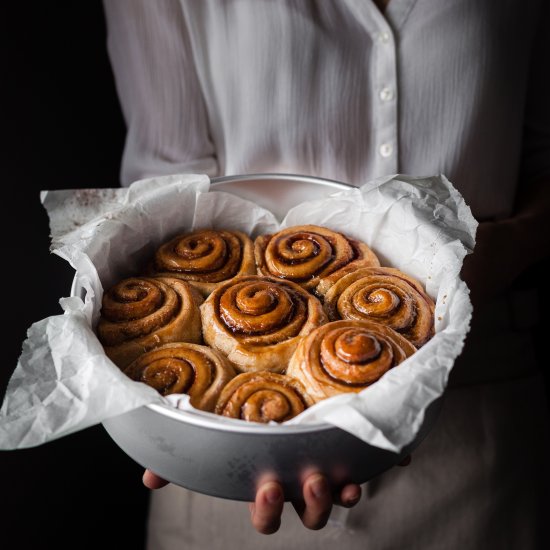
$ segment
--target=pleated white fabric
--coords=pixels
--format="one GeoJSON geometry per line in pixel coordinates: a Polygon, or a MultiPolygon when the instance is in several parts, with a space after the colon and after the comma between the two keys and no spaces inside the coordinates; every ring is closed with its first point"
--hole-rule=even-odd
{"type": "MultiPolygon", "coordinates": [[[[478,219],[504,218],[513,212],[519,182],[550,174],[550,43],[548,3],[541,0],[486,2],[475,0],[391,0],[383,15],[370,0],[104,0],[108,29],[108,47],[128,131],[122,166],[122,184],[148,176],[180,172],[198,172],[216,175],[275,171],[316,175],[358,184],[379,176],[398,172],[419,175],[445,174],[462,193],[478,219]]],[[[269,538],[253,532],[245,505],[208,497],[171,486],[154,493],[151,503],[148,546],[150,550],[238,548],[349,548],[429,550],[534,549],[546,547],[542,499],[549,493],[544,469],[549,461],[547,410],[539,376],[533,375],[534,357],[527,326],[518,326],[501,311],[511,312],[510,302],[500,300],[476,320],[455,379],[462,385],[449,390],[442,417],[414,457],[411,467],[394,469],[365,486],[366,497],[351,512],[337,511],[324,531],[307,532],[289,508],[285,512],[282,531],[269,538]]]]}
{"type": "Polygon", "coordinates": [[[459,188],[479,219],[505,216],[511,213],[520,166],[521,141],[526,121],[525,146],[529,163],[520,168],[530,175],[549,173],[550,93],[548,82],[549,53],[548,33],[540,32],[541,43],[536,45],[538,24],[543,32],[548,24],[539,1],[480,2],[476,0],[391,0],[383,16],[371,0],[214,0],[188,1],[106,0],[109,50],[128,130],[122,170],[123,185],[150,175],[192,171],[218,175],[272,171],[311,174],[358,184],[379,176],[398,172],[419,175],[443,173],[459,188]]]}

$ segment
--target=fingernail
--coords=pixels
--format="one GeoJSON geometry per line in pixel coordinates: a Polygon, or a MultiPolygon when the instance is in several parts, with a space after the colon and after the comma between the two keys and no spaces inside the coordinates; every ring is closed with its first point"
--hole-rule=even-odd
{"type": "Polygon", "coordinates": [[[274,504],[279,502],[281,497],[281,493],[280,489],[276,486],[271,486],[265,490],[265,498],[269,504],[274,504]]]}
{"type": "Polygon", "coordinates": [[[325,478],[320,476],[314,480],[311,485],[311,489],[314,496],[319,499],[324,497],[328,492],[328,484],[325,478]]]}
{"type": "Polygon", "coordinates": [[[411,455],[407,455],[399,464],[401,466],[407,466],[411,463],[412,459],[411,455]]]}
{"type": "Polygon", "coordinates": [[[345,506],[350,507],[355,506],[353,505],[357,504],[360,499],[360,495],[356,495],[347,498],[344,503],[345,506]]]}

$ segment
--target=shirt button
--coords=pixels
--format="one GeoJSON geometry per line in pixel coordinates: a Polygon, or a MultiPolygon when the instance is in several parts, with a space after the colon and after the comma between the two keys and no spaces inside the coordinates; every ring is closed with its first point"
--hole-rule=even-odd
{"type": "Polygon", "coordinates": [[[392,100],[394,97],[394,93],[392,88],[388,87],[384,87],[380,92],[380,99],[385,102],[392,100]]]}
{"type": "Polygon", "coordinates": [[[390,34],[387,32],[382,32],[379,34],[379,38],[380,42],[384,43],[388,43],[390,40],[390,34]]]}
{"type": "Polygon", "coordinates": [[[393,147],[391,143],[385,143],[380,146],[379,151],[380,155],[385,158],[389,157],[392,155],[393,151],[393,147]]]}

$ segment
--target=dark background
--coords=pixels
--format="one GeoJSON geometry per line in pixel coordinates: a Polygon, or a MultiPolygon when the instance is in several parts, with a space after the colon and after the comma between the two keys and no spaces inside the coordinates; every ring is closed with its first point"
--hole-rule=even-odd
{"type": "MultiPolygon", "coordinates": [[[[125,130],[107,57],[105,25],[101,1],[34,3],[31,12],[13,20],[4,19],[3,46],[4,61],[2,134],[2,229],[3,301],[9,332],[3,340],[7,352],[0,368],[0,396],[4,393],[7,382],[16,364],[27,329],[32,323],[49,315],[61,313],[57,298],[68,295],[73,271],[63,260],[49,253],[48,220],[38,198],[41,189],[117,187],[125,130]]],[[[44,548],[67,549],[107,548],[138,549],[143,547],[148,492],[141,486],[142,469],[124,454],[98,426],[34,449],[0,453],[2,511],[0,522],[0,547],[8,549],[44,548]]],[[[550,264],[547,260],[518,282],[519,287],[547,279],[550,264]]],[[[538,327],[541,355],[550,327],[548,315],[538,327]]],[[[549,308],[548,296],[542,296],[542,307],[549,308]]]]}
{"type": "MultiPolygon", "coordinates": [[[[106,51],[105,25],[101,1],[37,2],[13,19],[3,18],[3,43],[2,112],[2,245],[3,285],[2,300],[9,332],[2,340],[7,351],[0,367],[0,395],[4,394],[8,379],[15,367],[27,329],[32,323],[50,315],[62,313],[57,300],[69,293],[73,272],[66,262],[49,253],[49,232],[47,216],[40,203],[39,192],[43,189],[94,187],[117,187],[125,131],[106,51]]],[[[115,445],[100,425],[34,449],[0,453],[1,481],[0,548],[14,550],[31,548],[62,549],[141,549],[144,545],[147,492],[141,483],[142,470],[115,445]]]]}

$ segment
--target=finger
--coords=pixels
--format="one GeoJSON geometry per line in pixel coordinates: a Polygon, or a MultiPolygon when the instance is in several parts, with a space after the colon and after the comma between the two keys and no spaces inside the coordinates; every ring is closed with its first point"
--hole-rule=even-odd
{"type": "Polygon", "coordinates": [[[410,465],[410,464],[412,460],[412,455],[408,455],[402,459],[398,464],[400,466],[404,467],[410,465]]]}
{"type": "Polygon", "coordinates": [[[317,530],[322,528],[326,525],[332,509],[332,497],[328,481],[325,476],[318,474],[313,474],[306,479],[303,486],[303,491],[304,501],[302,506],[296,504],[296,509],[305,527],[313,530],[317,530]]]}
{"type": "Polygon", "coordinates": [[[152,489],[158,489],[166,486],[169,482],[158,476],[150,470],[146,469],[143,475],[143,483],[147,488],[152,489]]]}
{"type": "Polygon", "coordinates": [[[256,494],[256,498],[254,503],[250,505],[251,521],[256,530],[263,534],[273,534],[279,529],[281,522],[281,516],[283,509],[284,501],[282,488],[278,482],[270,481],[261,485],[256,494]]]}
{"type": "Polygon", "coordinates": [[[340,493],[339,497],[336,502],[342,506],[350,508],[356,505],[359,501],[361,499],[362,491],[360,486],[355,484],[349,484],[344,487],[340,493]]]}

